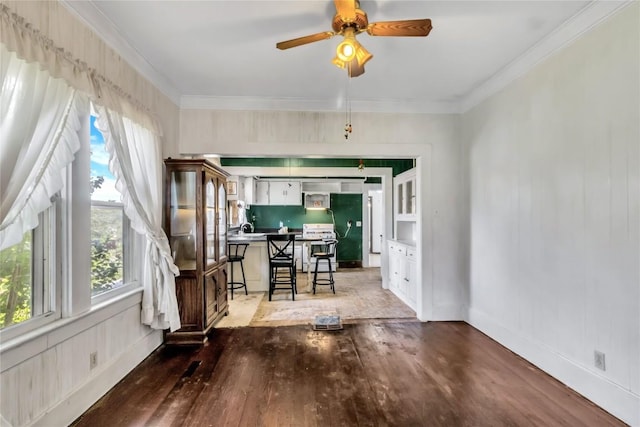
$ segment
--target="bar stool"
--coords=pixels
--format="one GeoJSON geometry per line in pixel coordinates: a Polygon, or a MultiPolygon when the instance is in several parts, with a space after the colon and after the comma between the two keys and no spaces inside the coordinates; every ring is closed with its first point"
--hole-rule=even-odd
{"type": "Polygon", "coordinates": [[[232,301],[234,290],[245,288],[245,295],[248,295],[247,291],[245,274],[243,264],[246,250],[249,245],[248,243],[228,243],[228,263],[230,263],[230,280],[228,283],[228,288],[231,292],[231,297],[232,301]],[[240,263],[242,275],[242,281],[234,281],[234,264],[240,263]]]}
{"type": "Polygon", "coordinates": [[[322,245],[323,249],[312,253],[311,256],[316,258],[315,269],[313,280],[313,294],[316,294],[316,285],[329,285],[335,295],[335,288],[332,267],[331,258],[333,258],[335,254],[335,248],[337,244],[337,240],[325,240],[322,245]],[[318,271],[320,263],[323,260],[327,262],[328,266],[328,273],[329,277],[322,278],[318,278],[318,271]]]}
{"type": "Polygon", "coordinates": [[[279,290],[291,290],[293,302],[295,299],[295,294],[297,293],[296,278],[295,240],[295,234],[267,234],[267,243],[269,267],[269,301],[271,301],[274,291],[279,290]]]}

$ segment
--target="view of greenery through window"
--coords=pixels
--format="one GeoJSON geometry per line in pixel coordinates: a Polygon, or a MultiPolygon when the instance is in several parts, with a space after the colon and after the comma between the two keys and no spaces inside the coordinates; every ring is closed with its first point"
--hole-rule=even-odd
{"type": "Polygon", "coordinates": [[[32,232],[26,232],[22,242],[0,251],[0,327],[4,328],[13,324],[22,322],[32,317],[32,269],[31,265],[32,255],[32,232]]]}
{"type": "Polygon", "coordinates": [[[91,115],[91,198],[92,202],[91,211],[91,279],[92,295],[96,295],[123,285],[123,259],[124,255],[123,240],[123,208],[120,202],[120,195],[115,186],[115,179],[108,169],[109,156],[105,148],[104,138],[95,126],[95,117],[91,115]]]}
{"type": "MultiPolygon", "coordinates": [[[[90,117],[90,143],[91,157],[90,162],[91,174],[90,178],[91,200],[91,282],[92,296],[97,295],[120,286],[124,285],[124,255],[127,248],[124,242],[124,224],[126,224],[119,192],[115,189],[115,179],[108,169],[109,156],[105,148],[104,138],[95,126],[95,116],[90,117]]],[[[0,251],[0,329],[25,321],[43,312],[44,307],[34,307],[34,300],[38,299],[34,292],[38,288],[42,294],[44,283],[35,283],[33,278],[34,262],[43,262],[32,246],[33,232],[26,232],[22,242],[0,251]]]]}

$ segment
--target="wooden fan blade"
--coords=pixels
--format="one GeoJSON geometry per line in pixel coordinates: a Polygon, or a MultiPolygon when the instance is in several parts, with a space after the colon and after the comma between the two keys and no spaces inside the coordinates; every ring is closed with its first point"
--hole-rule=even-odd
{"type": "Polygon", "coordinates": [[[430,19],[420,19],[416,20],[388,21],[372,23],[368,26],[366,31],[369,35],[376,36],[427,36],[430,32],[432,28],[431,21],[430,19]]]}
{"type": "Polygon", "coordinates": [[[344,21],[350,22],[355,20],[356,16],[356,0],[334,0],[335,5],[337,14],[341,16],[344,21]]]}
{"type": "Polygon", "coordinates": [[[324,32],[306,36],[290,40],[277,43],[276,46],[279,49],[283,50],[303,45],[333,37],[336,33],[329,31],[324,32]]]}

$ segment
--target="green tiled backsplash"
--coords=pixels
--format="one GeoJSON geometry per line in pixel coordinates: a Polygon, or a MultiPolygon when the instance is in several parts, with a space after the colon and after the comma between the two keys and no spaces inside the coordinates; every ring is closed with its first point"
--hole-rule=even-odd
{"type": "MultiPolygon", "coordinates": [[[[220,160],[222,166],[245,166],[268,167],[318,167],[355,168],[359,166],[360,159],[343,158],[273,158],[251,157],[222,157],[220,160]]],[[[392,168],[393,177],[413,167],[413,159],[363,159],[366,175],[366,167],[388,167],[392,168]]]]}
{"type": "MultiPolygon", "coordinates": [[[[335,219],[335,227],[340,237],[344,236],[347,230],[347,221],[352,220],[352,226],[346,238],[338,237],[337,261],[362,261],[362,227],[356,227],[356,221],[362,221],[362,194],[330,194],[331,206],[335,219]]],[[[250,208],[247,217],[255,216],[254,227],[258,230],[278,229],[281,222],[290,229],[302,229],[302,225],[306,223],[332,223],[331,213],[327,211],[307,210],[302,206],[261,206],[255,205],[250,208]]]]}

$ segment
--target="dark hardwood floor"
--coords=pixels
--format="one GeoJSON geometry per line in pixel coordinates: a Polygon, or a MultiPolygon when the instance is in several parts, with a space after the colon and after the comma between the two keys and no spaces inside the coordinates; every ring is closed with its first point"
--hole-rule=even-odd
{"type": "Polygon", "coordinates": [[[160,348],[149,357],[73,424],[76,426],[483,426],[603,426],[624,424],[467,324],[460,322],[372,321],[346,325],[342,331],[316,332],[309,326],[221,329],[214,330],[207,345],[201,348],[182,349],[160,348]]]}

